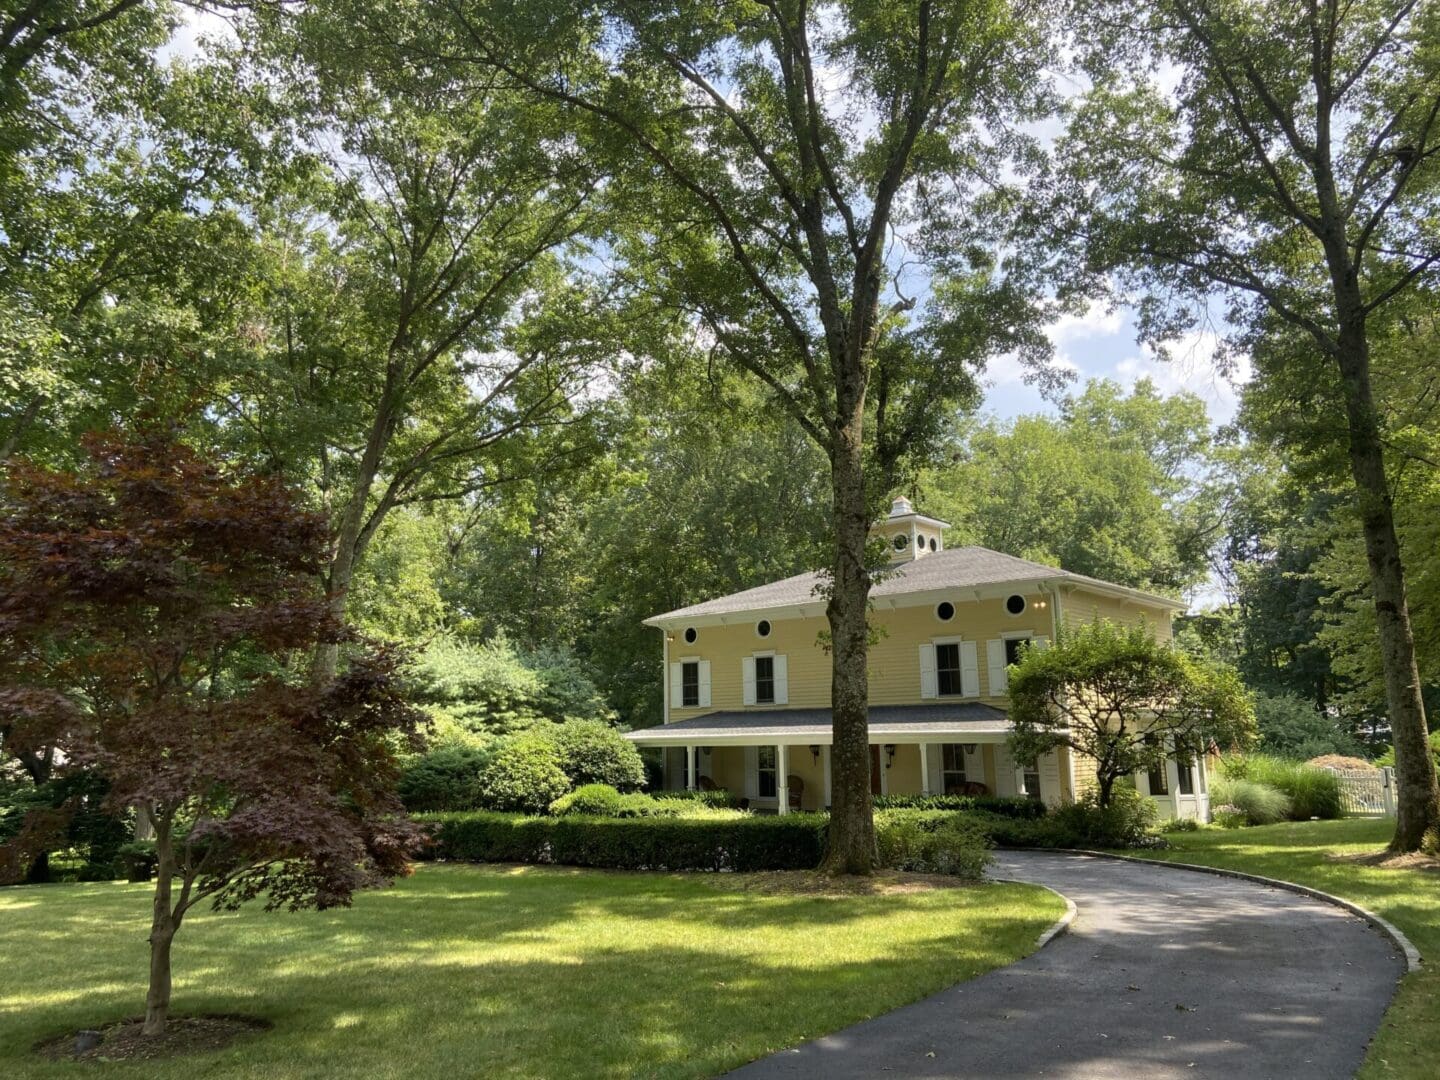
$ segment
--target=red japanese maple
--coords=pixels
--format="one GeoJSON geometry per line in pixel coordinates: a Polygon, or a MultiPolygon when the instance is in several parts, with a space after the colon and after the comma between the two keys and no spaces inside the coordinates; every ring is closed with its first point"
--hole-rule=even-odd
{"type": "Polygon", "coordinates": [[[71,473],[11,462],[0,519],[0,731],[12,753],[57,749],[67,768],[96,768],[109,780],[112,809],[135,808],[153,828],[157,859],[146,1032],[162,1032],[170,1005],[170,945],[187,912],[203,900],[225,908],[262,896],[267,909],[345,906],[355,892],[407,872],[407,855],[419,835],[393,794],[398,752],[415,740],[418,715],[402,697],[396,654],[360,644],[331,614],[318,578],[328,537],[325,524],[274,477],[233,474],[167,438],[105,436],[89,439],[87,464],[71,473]],[[307,660],[318,645],[350,641],[340,674],[321,684],[310,680],[307,660]]]}

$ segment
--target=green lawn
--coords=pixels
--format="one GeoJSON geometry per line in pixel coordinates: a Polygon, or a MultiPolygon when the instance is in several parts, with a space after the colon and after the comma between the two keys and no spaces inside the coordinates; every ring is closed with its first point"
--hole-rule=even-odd
{"type": "Polygon", "coordinates": [[[1354,819],[1338,821],[1293,823],[1235,830],[1209,830],[1171,835],[1172,850],[1143,853],[1149,857],[1232,868],[1307,885],[1356,902],[1395,924],[1410,938],[1426,961],[1421,973],[1405,978],[1360,1074],[1362,1080],[1409,1078],[1431,1080],[1440,1070],[1440,871],[1384,868],[1337,861],[1329,856],[1374,852],[1387,844],[1394,826],[1386,821],[1354,819]]]}
{"type": "MultiPolygon", "coordinates": [[[[822,896],[759,891],[743,876],[664,875],[451,865],[425,867],[393,889],[362,895],[349,912],[197,914],[176,938],[176,1012],[246,1012],[273,1020],[276,1029],[206,1056],[104,1067],[103,1075],[125,1077],[544,1077],[706,1076],[899,1005],[1022,956],[1064,908],[1054,895],[1030,886],[990,885],[879,895],[822,896]]],[[[147,886],[116,884],[27,886],[0,891],[0,1076],[98,1076],[94,1064],[40,1062],[27,1053],[35,1040],[141,1011],[146,967],[147,886]]]]}

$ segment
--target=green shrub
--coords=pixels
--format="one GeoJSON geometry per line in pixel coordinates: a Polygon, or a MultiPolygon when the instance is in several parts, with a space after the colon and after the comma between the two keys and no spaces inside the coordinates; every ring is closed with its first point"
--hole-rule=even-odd
{"type": "Polygon", "coordinates": [[[1291,804],[1289,797],[1278,789],[1256,781],[1225,776],[1216,779],[1212,786],[1212,799],[1218,804],[1235,808],[1249,825],[1266,825],[1285,820],[1290,816],[1291,804]]]}
{"type": "Polygon", "coordinates": [[[576,814],[544,818],[479,811],[470,813],[427,815],[419,819],[431,826],[431,856],[465,861],[543,863],[624,869],[747,871],[814,868],[822,858],[828,817],[816,813],[779,816],[729,815],[725,817],[643,818],[599,818],[576,814]]]}
{"type": "Polygon", "coordinates": [[[570,781],[561,767],[559,750],[551,739],[541,735],[526,733],[502,739],[478,776],[479,805],[489,810],[540,813],[571,788],[570,781]]]}
{"type": "Polygon", "coordinates": [[[957,811],[899,811],[876,816],[877,849],[880,865],[893,869],[950,875],[975,880],[980,879],[991,859],[989,852],[990,843],[982,822],[957,811]]]}
{"type": "Polygon", "coordinates": [[[1329,771],[1306,764],[1267,754],[1228,755],[1222,762],[1222,779],[1252,781],[1280,791],[1291,801],[1286,815],[1293,820],[1308,820],[1312,818],[1332,819],[1342,816],[1341,790],[1338,777],[1329,771]]]}
{"type": "Polygon", "coordinates": [[[659,789],[647,793],[656,800],[692,801],[718,808],[734,808],[739,806],[739,798],[726,789],[701,790],[690,790],[686,789],[670,790],[659,789]]]}
{"type": "Polygon", "coordinates": [[[643,787],[645,780],[644,764],[637,748],[613,727],[599,720],[569,720],[544,733],[552,737],[559,751],[561,767],[573,785],[607,784],[620,792],[634,792],[643,787]]]}
{"type": "Polygon", "coordinates": [[[571,813],[587,814],[594,816],[617,816],[622,797],[615,788],[607,784],[595,783],[582,786],[555,800],[548,806],[549,813],[558,816],[571,813]]]}
{"type": "Polygon", "coordinates": [[[405,767],[397,785],[397,791],[406,808],[411,811],[437,811],[473,809],[479,806],[481,797],[479,776],[490,756],[490,750],[458,742],[449,742],[437,746],[411,760],[405,767]]]}
{"type": "Polygon", "coordinates": [[[1005,818],[992,814],[977,815],[991,841],[1002,847],[1025,848],[1159,848],[1168,846],[1163,839],[1150,833],[1157,814],[1154,802],[1131,787],[1121,785],[1112,790],[1111,804],[1103,809],[1098,803],[1098,793],[1093,789],[1084,794],[1079,801],[1060,806],[1042,818],[1029,820],[1005,818]]]}
{"type": "Polygon", "coordinates": [[[129,842],[120,846],[117,852],[117,859],[125,879],[131,883],[148,882],[153,879],[158,862],[155,843],[151,840],[129,842]]]}
{"type": "Polygon", "coordinates": [[[1159,827],[1159,831],[1163,833],[1179,833],[1199,831],[1201,824],[1196,818],[1175,818],[1164,821],[1159,827]]]}
{"type": "Polygon", "coordinates": [[[876,810],[901,809],[913,809],[987,812],[999,816],[1026,819],[1043,817],[1049,809],[1043,801],[1026,797],[973,796],[933,794],[890,794],[874,796],[873,803],[876,810]]]}
{"type": "Polygon", "coordinates": [[[1215,824],[1223,828],[1231,829],[1244,827],[1249,824],[1246,813],[1238,807],[1228,803],[1215,806],[1212,811],[1212,817],[1215,824]]]}

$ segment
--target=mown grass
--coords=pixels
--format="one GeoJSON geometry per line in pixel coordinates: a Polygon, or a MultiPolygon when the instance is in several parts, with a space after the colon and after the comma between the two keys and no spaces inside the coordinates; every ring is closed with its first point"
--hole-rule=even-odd
{"type": "Polygon", "coordinates": [[[1377,851],[1389,841],[1394,825],[1384,820],[1348,819],[1336,821],[1298,822],[1234,830],[1208,830],[1168,835],[1172,849],[1155,852],[1127,852],[1145,857],[1231,868],[1307,885],[1358,903],[1398,926],[1410,938],[1425,959],[1421,973],[1404,978],[1359,1074],[1362,1080],[1432,1080],[1440,1069],[1440,870],[1370,866],[1344,859],[1377,851]]]}
{"type": "Polygon", "coordinates": [[[148,887],[122,884],[55,885],[0,889],[0,1077],[377,1077],[702,1077],[892,1008],[1021,957],[1064,908],[1054,894],[1029,886],[987,885],[876,895],[816,895],[758,890],[746,876],[654,875],[559,869],[428,865],[392,889],[361,895],[350,911],[268,915],[257,909],[193,915],[176,940],[176,1012],[242,1012],[269,1019],[276,1027],[220,1051],[157,1063],[49,1063],[30,1055],[33,1042],[136,1013],[143,1005],[148,887]]]}

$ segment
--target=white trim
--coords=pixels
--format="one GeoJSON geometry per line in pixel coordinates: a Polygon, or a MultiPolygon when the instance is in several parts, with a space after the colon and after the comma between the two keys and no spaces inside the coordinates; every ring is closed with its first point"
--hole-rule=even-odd
{"type": "MultiPolygon", "coordinates": [[[[962,597],[961,602],[978,602],[989,599],[1002,599],[1016,592],[1044,593],[1047,589],[1094,592],[1104,596],[1129,600],[1140,606],[1183,612],[1189,605],[1185,602],[1105,582],[1078,581],[1063,577],[1046,577],[1004,582],[992,582],[979,585],[947,585],[906,593],[871,595],[877,609],[893,609],[925,606],[947,598],[962,597]]],[[[773,621],[794,618],[811,618],[825,615],[825,604],[813,601],[748,608],[724,612],[687,615],[664,613],[642,620],[642,624],[673,629],[688,627],[725,626],[753,621],[762,616],[773,621]]]]}
{"type": "Polygon", "coordinates": [[[784,743],[776,743],[777,790],[776,794],[778,814],[783,815],[790,813],[789,800],[788,771],[789,770],[788,745],[784,743]]]}
{"type": "Polygon", "coordinates": [[[929,768],[928,742],[920,742],[919,747],[921,779],[921,791],[923,795],[933,794],[929,768]]]}
{"type": "Polygon", "coordinates": [[[662,628],[658,628],[662,635],[662,724],[670,723],[671,702],[670,691],[670,670],[669,651],[670,633],[662,628]]]}
{"type": "MultiPolygon", "coordinates": [[[[763,730],[752,733],[731,735],[713,734],[691,730],[673,733],[654,729],[646,732],[625,732],[622,736],[640,746],[667,746],[682,745],[696,738],[702,738],[705,746],[752,746],[773,744],[776,739],[785,738],[796,744],[833,745],[831,731],[781,730],[763,730]]],[[[872,726],[869,730],[871,743],[915,744],[922,742],[971,742],[1003,744],[1013,731],[1008,725],[974,729],[959,729],[917,732],[913,730],[891,730],[872,726]]]]}

